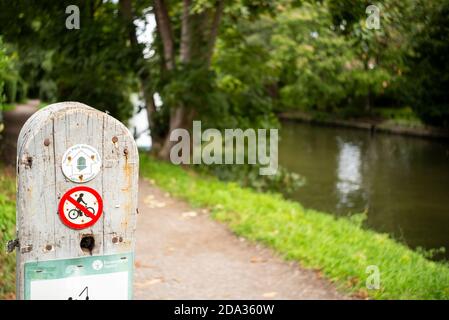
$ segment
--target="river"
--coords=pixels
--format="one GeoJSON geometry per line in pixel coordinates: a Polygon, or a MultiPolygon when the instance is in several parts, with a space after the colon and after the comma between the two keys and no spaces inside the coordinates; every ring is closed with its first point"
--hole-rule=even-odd
{"type": "Polygon", "coordinates": [[[386,134],[372,134],[368,131],[353,129],[322,126],[286,121],[280,131],[279,158],[280,165],[305,177],[308,183],[287,197],[298,201],[306,207],[338,215],[367,212],[365,227],[388,233],[397,240],[415,248],[419,246],[428,249],[446,247],[446,253],[437,255],[436,259],[449,258],[449,157],[449,142],[386,134]]]}

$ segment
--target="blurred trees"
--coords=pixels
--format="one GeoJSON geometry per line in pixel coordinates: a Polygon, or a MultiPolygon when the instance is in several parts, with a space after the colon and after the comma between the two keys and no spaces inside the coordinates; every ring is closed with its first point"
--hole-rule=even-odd
{"type": "MultiPolygon", "coordinates": [[[[206,126],[220,127],[229,120],[236,126],[243,127],[240,115],[235,107],[236,103],[247,113],[242,117],[247,119],[257,110],[262,110],[263,114],[271,114],[262,100],[251,100],[245,99],[238,101],[221,87],[217,79],[217,74],[215,69],[211,67],[212,59],[218,36],[225,26],[231,26],[244,18],[255,20],[262,14],[275,14],[279,4],[286,4],[290,6],[299,1],[287,0],[274,1],[266,0],[238,0],[234,1],[216,0],[194,0],[172,1],[154,0],[153,9],[157,24],[157,36],[155,50],[160,62],[160,79],[157,88],[163,100],[168,120],[168,132],[179,127],[190,128],[193,118],[204,120],[206,126]]],[[[168,158],[169,152],[173,143],[167,135],[159,154],[163,158],[168,158]]],[[[263,60],[259,59],[261,63],[257,68],[263,68],[263,60]]]]}
{"type": "MultiPolygon", "coordinates": [[[[255,23],[251,21],[243,21],[231,31],[224,32],[215,65],[222,78],[229,82],[237,83],[259,88],[265,96],[271,98],[276,110],[296,109],[318,111],[348,115],[359,115],[370,111],[374,99],[381,96],[390,98],[395,96],[394,89],[403,68],[402,55],[402,39],[398,30],[392,27],[397,17],[392,12],[382,15],[382,25],[389,26],[378,30],[369,30],[365,28],[365,17],[364,4],[358,6],[362,14],[352,22],[342,18],[346,13],[340,15],[331,1],[326,2],[306,3],[297,9],[280,8],[275,16],[264,16],[255,23]],[[240,61],[244,54],[246,63],[240,61]],[[252,74],[256,80],[251,79],[252,74]]],[[[354,9],[355,3],[351,2],[338,9],[354,9]]],[[[393,8],[398,13],[400,8],[393,8]]]]}
{"type": "Polygon", "coordinates": [[[267,110],[283,111],[289,109],[297,109],[349,117],[368,116],[377,114],[373,108],[378,107],[402,108],[407,104],[427,123],[448,126],[447,115],[449,111],[447,77],[447,53],[449,20],[447,16],[448,1],[438,4],[417,0],[398,1],[388,0],[376,2],[380,12],[380,29],[366,28],[367,8],[372,2],[360,0],[327,0],[329,1],[306,2],[297,8],[279,6],[275,15],[263,15],[255,21],[242,19],[224,29],[219,41],[218,50],[213,66],[219,75],[219,83],[228,95],[237,93],[251,95],[250,100],[255,101],[267,110]]]}
{"type": "Polygon", "coordinates": [[[78,100],[108,111],[123,121],[130,116],[132,109],[129,99],[130,92],[142,92],[149,114],[154,141],[163,144],[161,155],[166,157],[171,143],[166,138],[169,131],[177,127],[188,127],[193,118],[203,120],[205,127],[270,127],[276,125],[275,111],[294,109],[350,116],[371,115],[376,106],[402,107],[407,104],[427,123],[448,126],[449,111],[448,100],[448,0],[437,3],[421,0],[385,0],[374,3],[380,10],[380,29],[370,29],[365,26],[369,1],[359,0],[296,1],[292,0],[130,0],[16,1],[0,0],[0,32],[7,47],[6,55],[16,70],[0,69],[6,92],[19,98],[27,92],[48,101],[61,100],[78,100]],[[138,42],[136,21],[143,21],[153,14],[157,24],[151,48],[144,54],[144,45],[138,42]],[[81,27],[78,31],[65,29],[66,7],[75,4],[81,9],[81,27]],[[156,108],[153,98],[155,92],[160,94],[164,106],[156,108]]]}
{"type": "Polygon", "coordinates": [[[411,52],[406,57],[406,64],[408,68],[405,81],[406,102],[410,105],[425,122],[436,125],[449,127],[449,0],[435,1],[416,0],[414,11],[407,18],[411,19],[408,43],[411,52]]]}
{"type": "Polygon", "coordinates": [[[57,1],[44,0],[36,1],[16,1],[0,0],[0,32],[6,42],[12,44],[18,57],[20,75],[29,86],[30,95],[48,101],[75,100],[89,104],[106,111],[123,120],[130,117],[132,109],[129,99],[130,92],[136,89],[136,82],[132,72],[133,61],[126,31],[119,17],[116,4],[99,0],[57,1]],[[79,30],[66,28],[66,7],[72,4],[80,6],[81,26],[79,30]]]}

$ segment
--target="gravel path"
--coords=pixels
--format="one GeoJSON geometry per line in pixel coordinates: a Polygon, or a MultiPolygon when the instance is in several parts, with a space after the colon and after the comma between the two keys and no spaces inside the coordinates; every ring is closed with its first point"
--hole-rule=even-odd
{"type": "Polygon", "coordinates": [[[146,180],[141,179],[139,194],[139,211],[137,233],[135,283],[135,299],[343,299],[348,298],[337,292],[329,282],[319,278],[316,272],[302,269],[297,264],[284,262],[270,250],[250,243],[234,235],[222,224],[211,219],[207,212],[192,209],[185,202],[172,198],[146,180]]]}
{"type": "Polygon", "coordinates": [[[16,158],[17,139],[20,131],[23,125],[26,121],[33,113],[37,111],[40,100],[29,100],[25,103],[16,105],[14,109],[3,113],[4,123],[6,124],[4,131],[0,133],[3,138],[1,142],[0,149],[0,159],[4,164],[15,166],[16,158]]]}

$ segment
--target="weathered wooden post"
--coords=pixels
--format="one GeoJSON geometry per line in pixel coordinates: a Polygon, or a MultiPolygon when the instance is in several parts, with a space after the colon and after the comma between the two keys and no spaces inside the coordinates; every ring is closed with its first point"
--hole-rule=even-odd
{"type": "Polygon", "coordinates": [[[17,173],[17,247],[17,299],[131,299],[132,289],[138,182],[138,152],[134,139],[126,127],[111,116],[83,104],[74,102],[64,102],[51,105],[37,112],[24,124],[18,140],[17,173]]]}

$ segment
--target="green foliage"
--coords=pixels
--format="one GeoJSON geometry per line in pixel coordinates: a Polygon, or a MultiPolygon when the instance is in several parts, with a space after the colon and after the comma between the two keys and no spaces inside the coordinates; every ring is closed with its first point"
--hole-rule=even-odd
{"type": "MultiPolygon", "coordinates": [[[[437,4],[428,1],[414,0],[400,1],[386,0],[375,3],[380,10],[380,30],[370,30],[365,26],[369,1],[337,1],[329,0],[321,2],[305,2],[300,7],[292,8],[287,4],[279,5],[275,13],[261,15],[256,19],[243,12],[238,20],[230,19],[224,23],[213,62],[213,68],[217,73],[218,88],[228,97],[228,107],[232,115],[246,114],[253,110],[258,115],[263,114],[269,118],[273,110],[300,109],[310,112],[321,112],[346,117],[376,115],[375,107],[392,107],[405,104],[410,105],[419,117],[425,122],[437,125],[447,125],[446,117],[449,110],[447,95],[447,70],[446,47],[448,43],[447,1],[437,4]]],[[[415,125],[419,122],[405,118],[395,122],[415,125]]],[[[249,118],[259,119],[264,117],[252,114],[249,118]]]]}
{"type": "MultiPolygon", "coordinates": [[[[241,32],[235,22],[243,20],[247,22],[256,21],[261,14],[275,14],[280,8],[290,6],[296,1],[284,0],[275,2],[270,0],[249,0],[225,1],[220,28],[220,36],[215,45],[216,53],[213,58],[212,68],[209,64],[209,56],[211,48],[211,44],[215,43],[211,27],[216,11],[217,1],[211,0],[194,0],[192,4],[191,15],[189,19],[192,31],[189,39],[190,47],[190,54],[186,61],[181,56],[180,50],[181,40],[181,25],[183,5],[181,1],[169,1],[169,13],[173,31],[175,46],[176,64],[173,70],[168,70],[164,64],[160,62],[161,70],[158,75],[155,88],[161,95],[165,108],[176,108],[181,105],[189,109],[197,120],[201,120],[206,128],[246,128],[251,127],[266,128],[276,126],[277,122],[272,111],[272,98],[266,95],[266,86],[271,67],[265,68],[264,62],[266,59],[257,42],[245,44],[241,32]]],[[[154,46],[156,53],[152,60],[163,61],[162,45],[158,34],[156,34],[154,46]]]]}
{"type": "MultiPolygon", "coordinates": [[[[233,95],[239,97],[245,94],[258,103],[267,115],[274,110],[297,109],[338,113],[346,109],[358,109],[361,115],[374,97],[387,94],[389,88],[396,83],[396,72],[401,62],[393,46],[385,48],[380,43],[388,43],[394,36],[387,32],[379,32],[364,29],[361,17],[352,28],[353,32],[348,35],[341,33],[338,25],[333,24],[335,20],[326,2],[322,3],[305,3],[298,8],[280,7],[275,15],[263,15],[257,21],[240,19],[237,25],[225,25],[216,53],[213,65],[218,74],[219,88],[225,91],[228,97],[233,95]]],[[[248,110],[246,105],[237,100],[236,105],[248,110]]],[[[252,110],[257,107],[251,105],[252,110]]]]}
{"type": "Polygon", "coordinates": [[[13,297],[15,290],[15,254],[6,254],[4,249],[7,241],[14,238],[15,220],[15,181],[12,175],[2,167],[0,167],[0,242],[2,245],[0,252],[0,299],[13,297]]]}
{"type": "Polygon", "coordinates": [[[141,171],[144,176],[152,180],[160,187],[174,195],[185,199],[195,206],[209,208],[215,218],[226,223],[237,234],[252,240],[261,242],[283,254],[286,259],[298,261],[305,267],[321,270],[326,277],[335,282],[340,289],[377,299],[449,299],[449,268],[446,264],[429,261],[420,254],[391,239],[385,234],[381,234],[360,228],[363,216],[352,218],[337,218],[331,215],[303,208],[299,203],[285,200],[279,195],[258,193],[250,189],[242,188],[235,183],[225,183],[209,176],[193,174],[173,165],[156,161],[146,156],[141,157],[141,171]],[[365,284],[368,275],[365,268],[370,265],[377,265],[380,271],[380,290],[367,290],[365,284]]]}
{"type": "Polygon", "coordinates": [[[1,103],[14,103],[22,100],[26,97],[26,93],[27,87],[25,83],[21,78],[19,74],[18,67],[17,54],[11,51],[4,43],[0,36],[0,112],[3,108],[1,103]]]}
{"type": "Polygon", "coordinates": [[[435,125],[449,127],[449,22],[448,18],[449,14],[449,1],[446,0],[437,2],[429,1],[415,0],[415,9],[409,16],[416,24],[416,28],[411,28],[410,35],[410,53],[407,57],[407,64],[405,100],[425,122],[435,125]]]}
{"type": "MultiPolygon", "coordinates": [[[[226,113],[227,117],[221,118],[217,122],[218,128],[231,128],[235,127],[246,128],[252,127],[261,128],[265,128],[276,127],[278,124],[273,113],[273,100],[268,94],[267,88],[276,78],[276,66],[267,64],[268,55],[259,36],[249,37],[244,37],[245,29],[239,26],[225,25],[222,37],[218,42],[213,62],[213,68],[217,75],[217,88],[226,98],[226,113]]],[[[258,29],[258,25],[252,27],[258,29]]]]}
{"type": "MultiPolygon", "coordinates": [[[[128,119],[132,111],[129,95],[131,91],[137,91],[137,81],[133,70],[136,59],[134,48],[130,46],[127,30],[118,11],[118,3],[91,0],[85,1],[44,1],[34,2],[31,6],[28,1],[6,1],[0,0],[0,18],[3,22],[0,31],[8,42],[14,44],[18,54],[20,73],[30,86],[30,95],[49,102],[74,100],[86,103],[102,110],[107,110],[114,116],[122,120],[128,119]],[[77,5],[80,10],[81,29],[66,30],[65,22],[68,15],[64,11],[68,5],[77,5]]],[[[14,93],[14,86],[9,90],[14,93]]]]}

